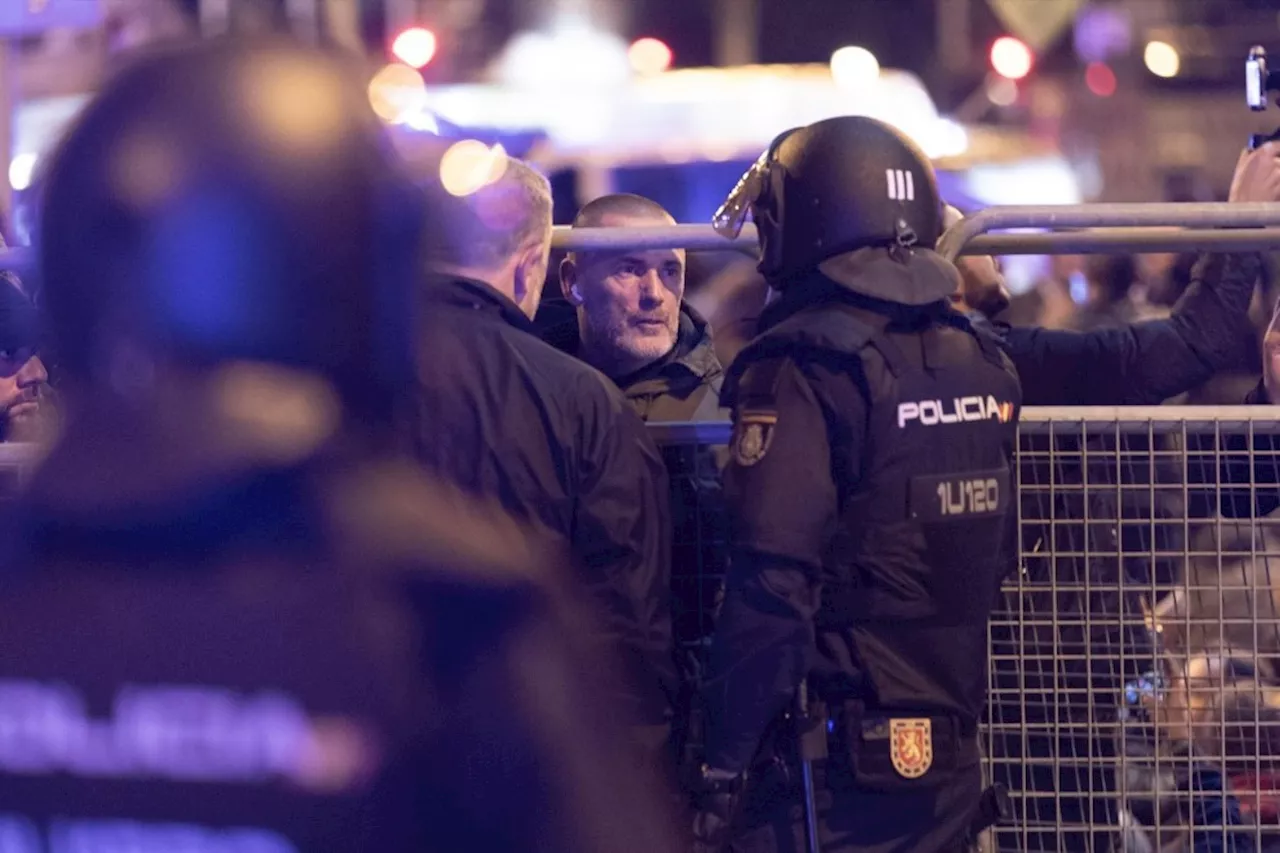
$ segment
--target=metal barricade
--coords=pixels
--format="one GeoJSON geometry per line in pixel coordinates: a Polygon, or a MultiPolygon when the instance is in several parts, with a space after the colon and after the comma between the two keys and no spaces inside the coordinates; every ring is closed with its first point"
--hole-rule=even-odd
{"type": "MultiPolygon", "coordinates": [[[[1280,203],[1115,203],[1101,204],[1039,206],[992,206],[965,217],[940,238],[937,250],[950,259],[962,255],[1063,254],[1188,251],[1250,251],[1280,248],[1280,203]],[[987,233],[1010,229],[1050,229],[1042,233],[987,233]]],[[[716,233],[709,224],[681,224],[669,226],[578,228],[559,226],[553,232],[553,247],[561,250],[684,248],[693,251],[737,251],[752,254],[757,249],[754,226],[747,224],[736,239],[727,239],[716,233]]],[[[22,273],[32,267],[35,258],[28,248],[0,249],[0,269],[22,273]]]]}
{"type": "MultiPolygon", "coordinates": [[[[1245,406],[1217,408],[1173,407],[1030,408],[1022,414],[1018,454],[1020,570],[1006,581],[990,626],[990,698],[981,736],[987,777],[1008,785],[1015,799],[1017,823],[993,830],[990,848],[1002,851],[1138,851],[1259,850],[1280,847],[1280,511],[1280,437],[1280,409],[1245,406]]],[[[729,424],[651,424],[651,433],[663,445],[720,444],[728,440],[729,424]]],[[[674,566],[679,572],[717,573],[722,566],[674,566]]]]}
{"type": "MultiPolygon", "coordinates": [[[[937,249],[949,259],[962,255],[1067,254],[1186,251],[1250,251],[1280,248],[1280,203],[1141,203],[1038,206],[992,206],[965,217],[942,236],[937,249]],[[1043,233],[987,233],[1027,228],[1051,229],[1043,233]]],[[[748,224],[734,241],[718,235],[709,224],[685,224],[670,226],[646,226],[619,228],[555,228],[553,246],[567,251],[609,248],[684,248],[694,251],[737,251],[754,253],[756,246],[755,228],[748,224]]]]}

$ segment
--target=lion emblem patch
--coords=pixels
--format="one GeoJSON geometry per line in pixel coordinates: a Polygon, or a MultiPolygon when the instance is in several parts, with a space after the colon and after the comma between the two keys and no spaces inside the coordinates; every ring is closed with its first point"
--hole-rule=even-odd
{"type": "Polygon", "coordinates": [[[933,756],[931,729],[931,720],[927,719],[891,719],[890,724],[890,740],[891,760],[894,768],[903,778],[914,779],[919,778],[926,774],[931,767],[933,756]]]}

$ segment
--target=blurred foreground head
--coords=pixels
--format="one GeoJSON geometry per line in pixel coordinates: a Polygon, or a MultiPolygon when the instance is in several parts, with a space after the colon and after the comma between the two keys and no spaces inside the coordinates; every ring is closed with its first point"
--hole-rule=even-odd
{"type": "Polygon", "coordinates": [[[48,172],[36,240],[47,317],[73,388],[137,396],[169,368],[195,375],[232,362],[265,369],[282,367],[327,380],[348,410],[366,417],[380,413],[410,363],[410,288],[421,225],[420,201],[395,164],[356,70],[325,54],[287,42],[237,43],[214,41],[148,55],[117,74],[86,109],[62,143],[48,172]]]}

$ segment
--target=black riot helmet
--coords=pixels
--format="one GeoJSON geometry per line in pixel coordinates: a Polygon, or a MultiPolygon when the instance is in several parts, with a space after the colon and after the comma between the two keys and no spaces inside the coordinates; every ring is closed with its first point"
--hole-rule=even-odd
{"type": "Polygon", "coordinates": [[[423,214],[419,195],[402,173],[369,103],[361,74],[337,57],[289,41],[212,41],[155,52],[123,68],[87,106],[58,148],[45,178],[35,238],[45,313],[69,378],[88,385],[110,384],[111,357],[121,343],[176,364],[199,367],[240,360],[297,368],[328,378],[353,412],[384,408],[390,383],[400,383],[411,365],[411,300],[423,214]]]}
{"type": "Polygon", "coordinates": [[[774,287],[809,271],[836,256],[873,246],[934,247],[943,230],[943,209],[932,165],[920,149],[902,133],[882,122],[864,117],[848,116],[829,119],[780,134],[739,182],[714,218],[715,229],[726,236],[736,236],[750,211],[757,228],[761,251],[760,271],[774,287]]]}

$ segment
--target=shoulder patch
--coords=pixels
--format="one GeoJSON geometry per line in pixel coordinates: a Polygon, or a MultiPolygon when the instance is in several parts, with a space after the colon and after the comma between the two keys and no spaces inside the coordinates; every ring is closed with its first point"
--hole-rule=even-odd
{"type": "Polygon", "coordinates": [[[736,464],[745,467],[754,466],[764,459],[770,447],[777,421],[776,412],[760,411],[743,411],[735,419],[731,443],[731,455],[736,464]]]}

